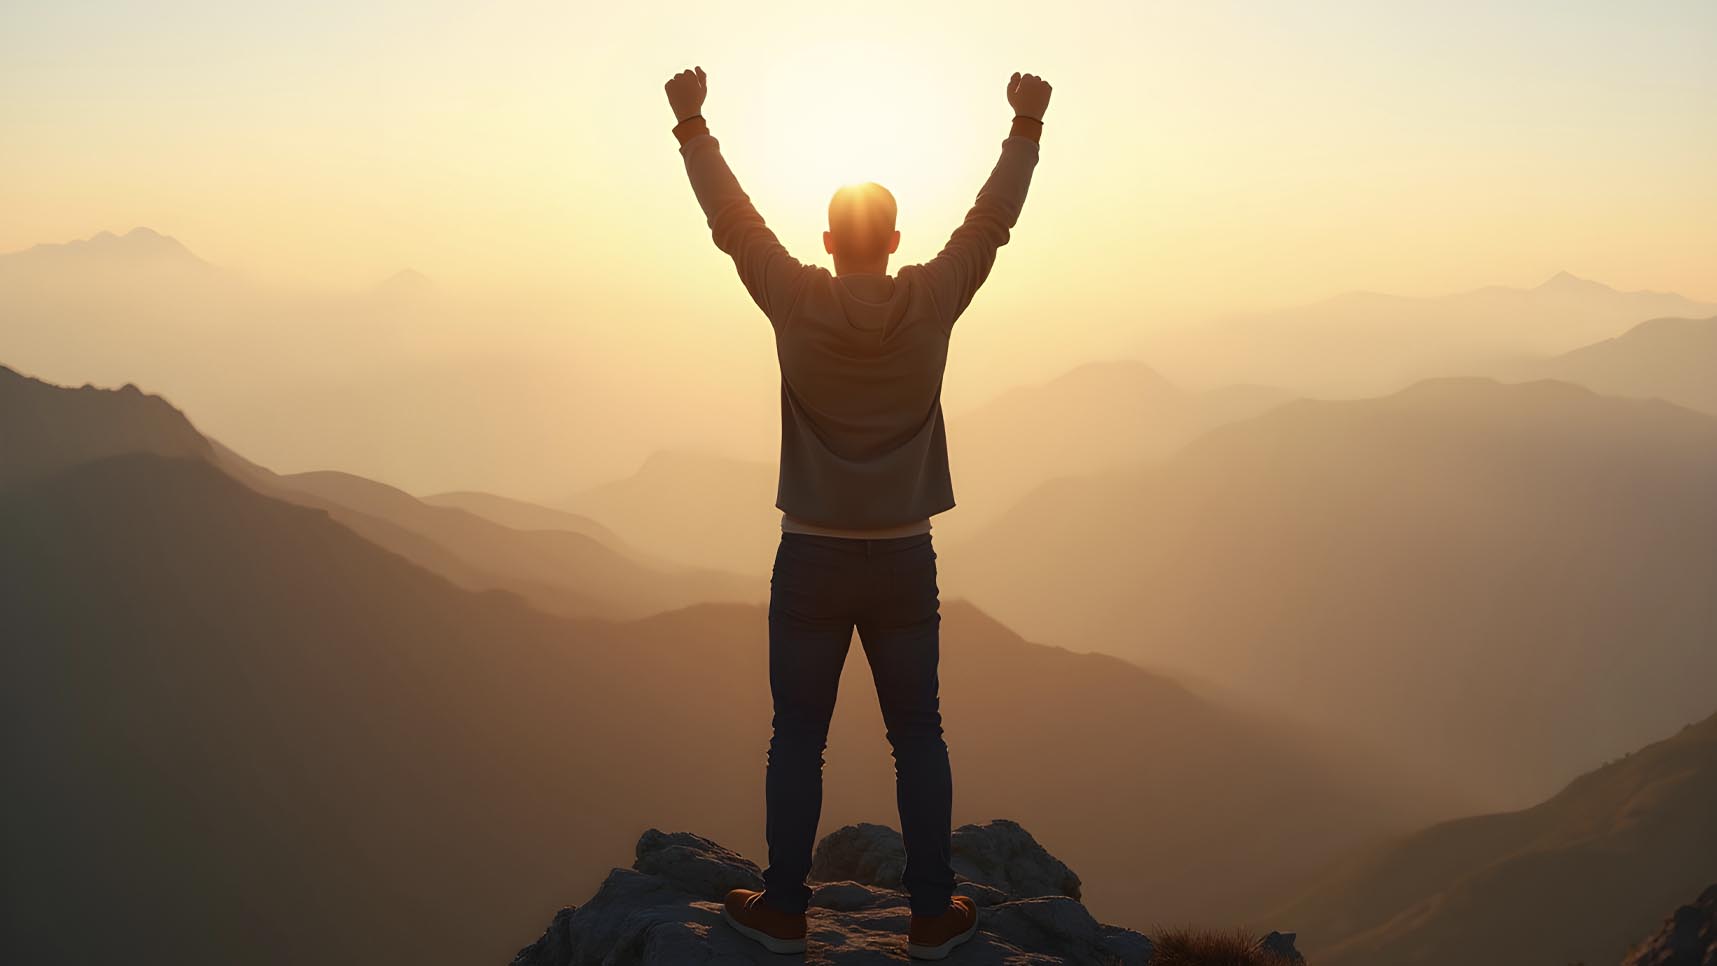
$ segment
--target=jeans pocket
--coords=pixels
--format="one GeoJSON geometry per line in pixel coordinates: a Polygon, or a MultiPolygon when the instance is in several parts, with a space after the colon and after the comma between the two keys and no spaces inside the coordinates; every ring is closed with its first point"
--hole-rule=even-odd
{"type": "Polygon", "coordinates": [[[894,605],[901,610],[906,619],[922,618],[939,611],[938,571],[935,552],[927,546],[904,554],[890,569],[889,579],[894,605]]]}
{"type": "Polygon", "coordinates": [[[813,549],[790,538],[789,534],[783,534],[783,538],[778,542],[771,571],[771,585],[780,577],[802,574],[815,564],[813,549]]]}
{"type": "Polygon", "coordinates": [[[827,620],[838,611],[844,574],[839,559],[834,559],[812,547],[783,544],[777,555],[777,564],[771,578],[770,613],[772,617],[784,615],[807,620],[827,620]]]}

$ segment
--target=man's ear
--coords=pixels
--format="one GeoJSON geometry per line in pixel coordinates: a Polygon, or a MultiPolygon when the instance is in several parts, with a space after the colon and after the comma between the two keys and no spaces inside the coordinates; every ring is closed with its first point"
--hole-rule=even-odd
{"type": "Polygon", "coordinates": [[[900,232],[897,230],[892,233],[887,250],[888,255],[896,253],[901,237],[900,232]]]}
{"type": "Polygon", "coordinates": [[[823,232],[823,240],[825,248],[825,253],[834,254],[834,238],[832,230],[823,232]]]}

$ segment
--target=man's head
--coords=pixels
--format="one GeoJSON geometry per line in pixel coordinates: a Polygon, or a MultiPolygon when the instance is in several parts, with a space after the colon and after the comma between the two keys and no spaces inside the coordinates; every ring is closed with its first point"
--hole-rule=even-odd
{"type": "Polygon", "coordinates": [[[885,271],[888,257],[898,249],[900,234],[895,228],[897,209],[895,200],[891,193],[880,185],[870,182],[841,187],[834,195],[829,206],[829,230],[824,233],[825,250],[835,256],[837,271],[885,271]]]}

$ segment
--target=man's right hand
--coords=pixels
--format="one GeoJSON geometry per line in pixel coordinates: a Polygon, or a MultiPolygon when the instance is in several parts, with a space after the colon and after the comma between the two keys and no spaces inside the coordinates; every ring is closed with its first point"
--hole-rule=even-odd
{"type": "Polygon", "coordinates": [[[1008,102],[1018,116],[1026,116],[1041,121],[1047,109],[1052,91],[1051,85],[1035,75],[1015,72],[1009,82],[1007,90],[1008,102]]]}

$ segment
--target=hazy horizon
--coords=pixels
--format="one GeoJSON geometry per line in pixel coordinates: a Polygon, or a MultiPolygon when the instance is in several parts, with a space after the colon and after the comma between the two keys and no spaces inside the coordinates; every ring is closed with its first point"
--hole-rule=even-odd
{"type": "MultiPolygon", "coordinates": [[[[579,317],[568,304],[446,291],[436,279],[409,268],[344,291],[295,291],[245,278],[202,247],[144,225],[0,253],[0,307],[12,333],[5,364],[53,382],[110,386],[134,383],[193,413],[204,431],[282,473],[329,470],[359,473],[420,494],[473,489],[562,506],[577,493],[629,477],[665,451],[771,463],[777,454],[778,377],[766,326],[743,323],[723,337],[736,357],[715,368],[698,342],[653,342],[629,329],[579,317]]],[[[1181,392],[1212,390],[1271,398],[1369,398],[1439,375],[1516,374],[1660,316],[1708,318],[1717,307],[1673,293],[1619,291],[1602,281],[1558,273],[1428,296],[1345,291],[1320,300],[1211,319],[1084,357],[1062,350],[1022,354],[1006,365],[954,351],[943,395],[959,454],[966,422],[986,423],[1018,393],[1046,391],[1094,367],[1128,367],[1181,392]]],[[[955,476],[983,490],[1011,470],[981,461],[955,476]]],[[[961,340],[982,341],[988,322],[981,317],[962,327],[961,340]]],[[[994,446],[1010,431],[999,425],[983,429],[994,446]]]]}

